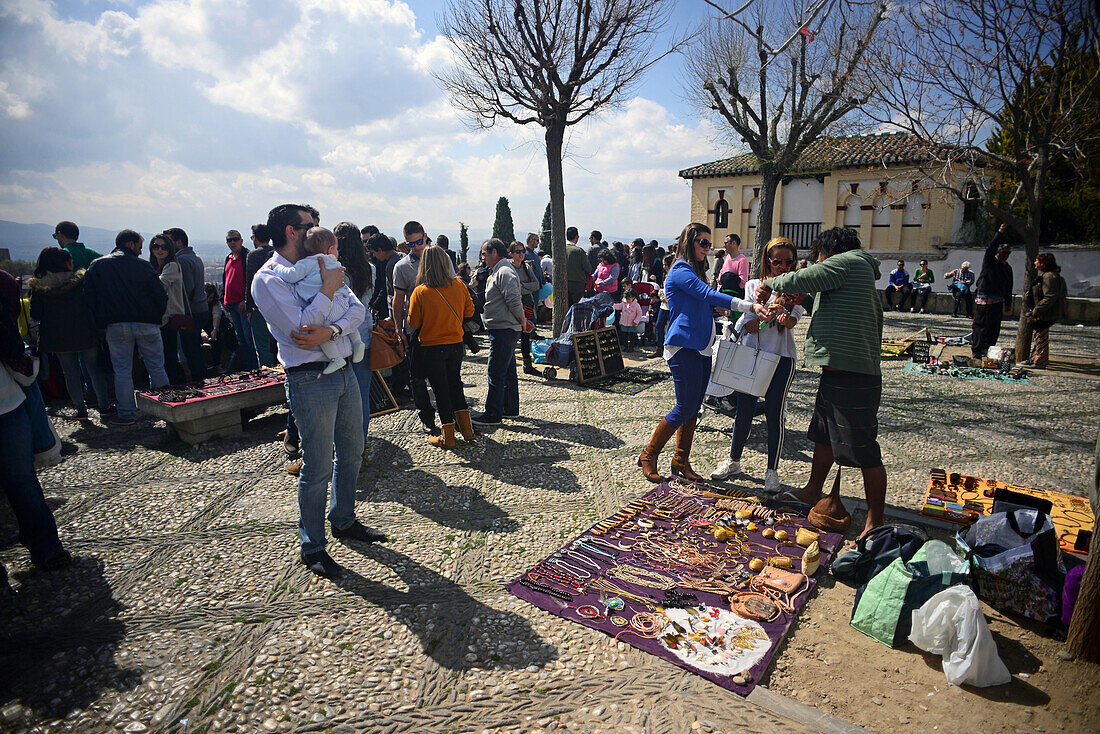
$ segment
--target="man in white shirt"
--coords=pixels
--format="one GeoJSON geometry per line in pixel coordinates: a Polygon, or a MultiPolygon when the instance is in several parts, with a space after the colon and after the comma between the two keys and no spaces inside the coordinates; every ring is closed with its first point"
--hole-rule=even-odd
{"type": "MultiPolygon", "coordinates": [[[[320,263],[323,284],[320,292],[308,304],[300,299],[292,286],[266,266],[257,271],[252,284],[252,296],[278,346],[278,357],[286,372],[286,393],[300,432],[303,464],[300,471],[298,488],[301,561],[315,574],[333,579],[342,577],[343,569],[325,552],[325,506],[331,480],[333,488],[328,516],[335,537],[369,543],[387,540],[385,534],[364,525],[354,517],[355,489],[361,462],[363,430],[362,402],[358,384],[350,364],[329,374],[322,374],[329,361],[319,346],[329,340],[336,342],[340,356],[349,357],[353,348],[347,335],[364,321],[365,308],[353,294],[345,316],[325,326],[333,295],[344,283],[343,268],[327,269],[320,263]],[[335,469],[332,459],[335,444],[335,469]]],[[[304,256],[303,242],[314,221],[307,207],[286,203],[270,210],[267,225],[275,251],[270,261],[289,267],[304,256]]]]}

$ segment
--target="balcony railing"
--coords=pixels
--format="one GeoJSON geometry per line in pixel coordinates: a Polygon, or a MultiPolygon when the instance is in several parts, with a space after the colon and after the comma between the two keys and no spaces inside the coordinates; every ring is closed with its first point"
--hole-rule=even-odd
{"type": "Polygon", "coordinates": [[[819,234],[821,227],[821,222],[799,222],[795,223],[780,223],[780,235],[791,239],[795,244],[799,251],[804,251],[809,249],[814,238],[819,234]]]}

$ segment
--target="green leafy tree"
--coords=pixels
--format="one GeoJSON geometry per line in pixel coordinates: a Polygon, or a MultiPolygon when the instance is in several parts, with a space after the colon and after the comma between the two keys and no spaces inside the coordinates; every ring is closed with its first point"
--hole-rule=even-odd
{"type": "Polygon", "coordinates": [[[494,224],[492,232],[492,237],[501,239],[509,246],[515,238],[513,219],[508,200],[505,196],[501,196],[498,200],[496,207],[496,211],[494,224]]]}
{"type": "Polygon", "coordinates": [[[469,244],[468,225],[460,221],[460,262],[468,262],[469,244]]]}
{"type": "Polygon", "coordinates": [[[547,252],[551,251],[550,241],[551,233],[551,207],[548,201],[543,217],[540,230],[540,240],[544,243],[544,247],[547,252]]]}

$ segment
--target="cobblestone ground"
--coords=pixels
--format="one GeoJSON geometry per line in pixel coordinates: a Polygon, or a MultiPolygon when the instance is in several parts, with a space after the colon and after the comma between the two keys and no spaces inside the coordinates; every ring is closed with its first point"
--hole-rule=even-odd
{"type": "MultiPolygon", "coordinates": [[[[662,361],[646,364],[663,375],[651,384],[610,392],[520,376],[524,417],[452,453],[428,447],[409,410],[373,422],[370,462],[358,482],[359,517],[392,535],[388,546],[329,545],[333,556],[351,572],[340,584],[314,578],[297,564],[295,480],[284,473],[282,446],[273,440],[283,414],[273,410],[252,422],[243,436],[192,447],[167,441],[163,425],[147,420],[124,430],[54,419],[66,445],[66,461],[40,475],[66,544],[78,557],[72,569],[44,576],[31,570],[5,506],[0,513],[0,557],[10,570],[19,598],[0,609],[0,729],[85,732],[500,730],[800,732],[803,728],[662,661],[520,602],[501,590],[503,582],[648,487],[633,464],[657,417],[672,407],[672,388],[662,361]]],[[[1100,412],[1095,378],[1037,373],[1028,386],[903,374],[900,361],[885,364],[882,433],[893,506],[915,509],[933,466],[1084,494],[1100,412]]],[[[808,475],[810,446],[804,436],[817,376],[799,368],[789,401],[783,481],[795,487],[808,475]]],[[[728,450],[729,419],[707,412],[693,457],[697,470],[710,470],[728,450]]],[[[1053,329],[1052,350],[1097,357],[1100,328],[1053,329]]],[[[888,315],[888,337],[929,325],[948,336],[966,331],[961,321],[888,315]]],[[[746,453],[744,487],[763,483],[763,430],[756,429],[746,453]]],[[[464,368],[470,396],[484,399],[486,351],[464,368]]]]}

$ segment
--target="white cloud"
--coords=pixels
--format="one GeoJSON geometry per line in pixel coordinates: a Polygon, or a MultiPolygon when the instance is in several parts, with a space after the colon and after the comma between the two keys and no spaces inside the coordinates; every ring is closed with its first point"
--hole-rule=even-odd
{"type": "Polygon", "coordinates": [[[104,11],[94,24],[78,20],[66,20],[59,17],[53,4],[44,0],[13,0],[0,7],[0,17],[6,17],[22,24],[40,27],[46,42],[58,53],[77,63],[82,64],[92,62],[102,67],[107,57],[129,55],[131,48],[130,39],[136,28],[135,20],[125,13],[117,11],[104,11]]]}
{"type": "MultiPolygon", "coordinates": [[[[490,227],[497,197],[508,196],[519,229],[538,227],[549,194],[541,128],[503,124],[487,132],[470,130],[430,77],[431,70],[449,64],[452,52],[446,40],[424,36],[407,4],[382,0],[159,0],[139,5],[128,15],[114,10],[73,19],[49,3],[23,0],[5,5],[0,14],[13,22],[0,29],[0,134],[8,154],[0,167],[0,217],[25,221],[77,220],[92,226],[137,227],[146,232],[184,222],[201,239],[260,218],[278,200],[308,201],[320,207],[326,224],[345,218],[392,227],[416,217],[435,231],[452,232],[460,219],[477,228],[490,227]],[[76,45],[65,40],[81,33],[87,38],[76,45]]],[[[675,175],[680,168],[718,157],[709,123],[686,123],[657,102],[641,97],[571,130],[565,175],[569,222],[620,236],[665,236],[679,230],[688,215],[689,187],[675,175]]]]}

